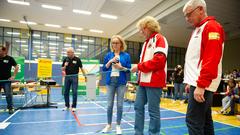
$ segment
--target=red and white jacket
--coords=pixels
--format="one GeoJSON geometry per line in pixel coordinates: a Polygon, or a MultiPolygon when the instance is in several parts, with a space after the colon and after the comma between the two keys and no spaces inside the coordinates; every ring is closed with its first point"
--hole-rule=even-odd
{"type": "Polygon", "coordinates": [[[145,42],[143,46],[140,58],[140,61],[138,65],[139,75],[138,81],[140,86],[154,87],[158,88],[162,88],[166,86],[167,63],[166,61],[168,49],[168,45],[167,41],[165,37],[158,33],[153,33],[145,42]]]}
{"type": "Polygon", "coordinates": [[[195,86],[214,92],[216,91],[220,82],[222,73],[222,59],[224,44],[224,31],[221,25],[216,21],[214,17],[207,17],[197,26],[196,27],[192,34],[187,50],[185,58],[184,77],[184,83],[197,87],[195,86]]]}

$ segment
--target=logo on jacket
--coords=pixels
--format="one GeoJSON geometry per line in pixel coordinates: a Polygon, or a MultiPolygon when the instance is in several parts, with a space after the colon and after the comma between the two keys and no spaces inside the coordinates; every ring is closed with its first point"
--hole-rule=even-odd
{"type": "Polygon", "coordinates": [[[209,32],[208,37],[209,40],[219,40],[220,38],[220,34],[217,32],[209,32]]]}

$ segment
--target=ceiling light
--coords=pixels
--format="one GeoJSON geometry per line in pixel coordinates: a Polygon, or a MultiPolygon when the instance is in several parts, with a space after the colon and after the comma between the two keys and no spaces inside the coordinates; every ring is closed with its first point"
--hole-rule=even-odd
{"type": "Polygon", "coordinates": [[[70,27],[69,25],[68,29],[75,30],[79,30],[79,31],[83,30],[83,28],[75,27],[70,27]]]}
{"type": "Polygon", "coordinates": [[[38,23],[27,21],[28,22],[24,21],[20,21],[20,23],[25,24],[32,25],[36,25],[38,23]]]}
{"type": "Polygon", "coordinates": [[[76,52],[73,54],[81,55],[81,53],[80,52],[76,52]]]}
{"type": "Polygon", "coordinates": [[[83,10],[73,9],[72,11],[75,13],[87,15],[91,15],[91,12],[83,10]]]}
{"type": "Polygon", "coordinates": [[[40,34],[33,34],[33,37],[40,37],[40,34]]]}
{"type": "Polygon", "coordinates": [[[86,50],[84,49],[75,49],[78,51],[84,52],[86,50]]]}
{"type": "MultiPolygon", "coordinates": [[[[49,51],[52,53],[56,53],[58,51],[51,50],[53,51],[49,51]]],[[[52,55],[56,55],[54,54],[49,54],[52,55]]]]}
{"type": "Polygon", "coordinates": [[[62,7],[58,6],[50,5],[42,4],[42,6],[41,4],[42,8],[44,8],[56,10],[62,10],[62,7]]]}
{"type": "Polygon", "coordinates": [[[57,36],[47,36],[47,38],[59,39],[61,37],[57,36]]]}
{"type": "Polygon", "coordinates": [[[33,41],[33,44],[42,44],[42,42],[38,41],[33,41]]]}
{"type": "Polygon", "coordinates": [[[12,20],[4,19],[0,19],[0,21],[6,22],[10,22],[12,20]]]}
{"type": "Polygon", "coordinates": [[[95,40],[83,39],[83,42],[88,42],[93,43],[94,41],[95,40]]]}
{"type": "Polygon", "coordinates": [[[49,49],[54,50],[58,49],[54,46],[49,46],[49,49]]]}
{"type": "Polygon", "coordinates": [[[50,24],[45,24],[45,26],[50,27],[60,28],[61,26],[60,25],[50,24]]]}
{"type": "Polygon", "coordinates": [[[102,30],[91,29],[88,31],[92,32],[97,33],[103,33],[103,31],[102,30]]]}
{"type": "Polygon", "coordinates": [[[28,47],[28,45],[21,45],[21,47],[28,47]]]}
{"type": "Polygon", "coordinates": [[[22,1],[12,0],[8,0],[8,3],[17,4],[21,5],[25,5],[29,6],[31,4],[28,2],[22,1]]]}
{"type": "Polygon", "coordinates": [[[71,47],[73,45],[65,43],[64,46],[69,47],[71,47]]]}
{"type": "Polygon", "coordinates": [[[44,48],[44,46],[35,45],[34,48],[44,48]]]}
{"type": "Polygon", "coordinates": [[[26,43],[26,41],[24,40],[15,40],[15,42],[20,43],[26,43]]]}
{"type": "Polygon", "coordinates": [[[7,34],[12,35],[20,35],[20,33],[16,32],[7,32],[7,34]]]}
{"type": "Polygon", "coordinates": [[[57,46],[59,44],[55,43],[49,43],[49,45],[57,46]]]}
{"type": "Polygon", "coordinates": [[[73,40],[77,41],[77,38],[66,37],[65,39],[68,40],[73,40]]]}
{"type": "Polygon", "coordinates": [[[100,16],[104,18],[111,19],[117,19],[118,17],[113,15],[105,14],[101,14],[100,16]]]}
{"type": "Polygon", "coordinates": [[[88,48],[88,46],[86,45],[79,45],[79,48],[88,48]]]}

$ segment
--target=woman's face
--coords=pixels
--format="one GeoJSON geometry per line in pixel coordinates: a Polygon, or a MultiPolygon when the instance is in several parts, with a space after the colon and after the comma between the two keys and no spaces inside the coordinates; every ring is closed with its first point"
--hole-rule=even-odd
{"type": "Polygon", "coordinates": [[[150,36],[151,35],[149,29],[145,27],[143,28],[141,28],[139,32],[141,33],[139,34],[141,34],[146,38],[144,39],[148,39],[150,36]]]}
{"type": "Polygon", "coordinates": [[[115,53],[115,51],[120,51],[121,49],[122,44],[120,40],[117,38],[113,38],[111,42],[112,47],[115,53]]]}

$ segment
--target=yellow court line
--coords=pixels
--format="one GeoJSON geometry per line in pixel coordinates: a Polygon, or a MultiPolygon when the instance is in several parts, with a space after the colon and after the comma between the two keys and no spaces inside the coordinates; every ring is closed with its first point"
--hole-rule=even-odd
{"type": "MultiPolygon", "coordinates": [[[[219,122],[224,124],[233,126],[238,127],[240,128],[240,121],[236,119],[238,118],[235,116],[227,116],[217,113],[221,108],[222,107],[212,107],[212,116],[214,121],[219,122]]],[[[182,100],[181,102],[179,101],[175,101],[171,99],[163,98],[161,100],[161,105],[160,103],[161,108],[163,108],[174,111],[178,112],[183,113],[185,114],[187,109],[187,104],[184,104],[182,100]]]]}

